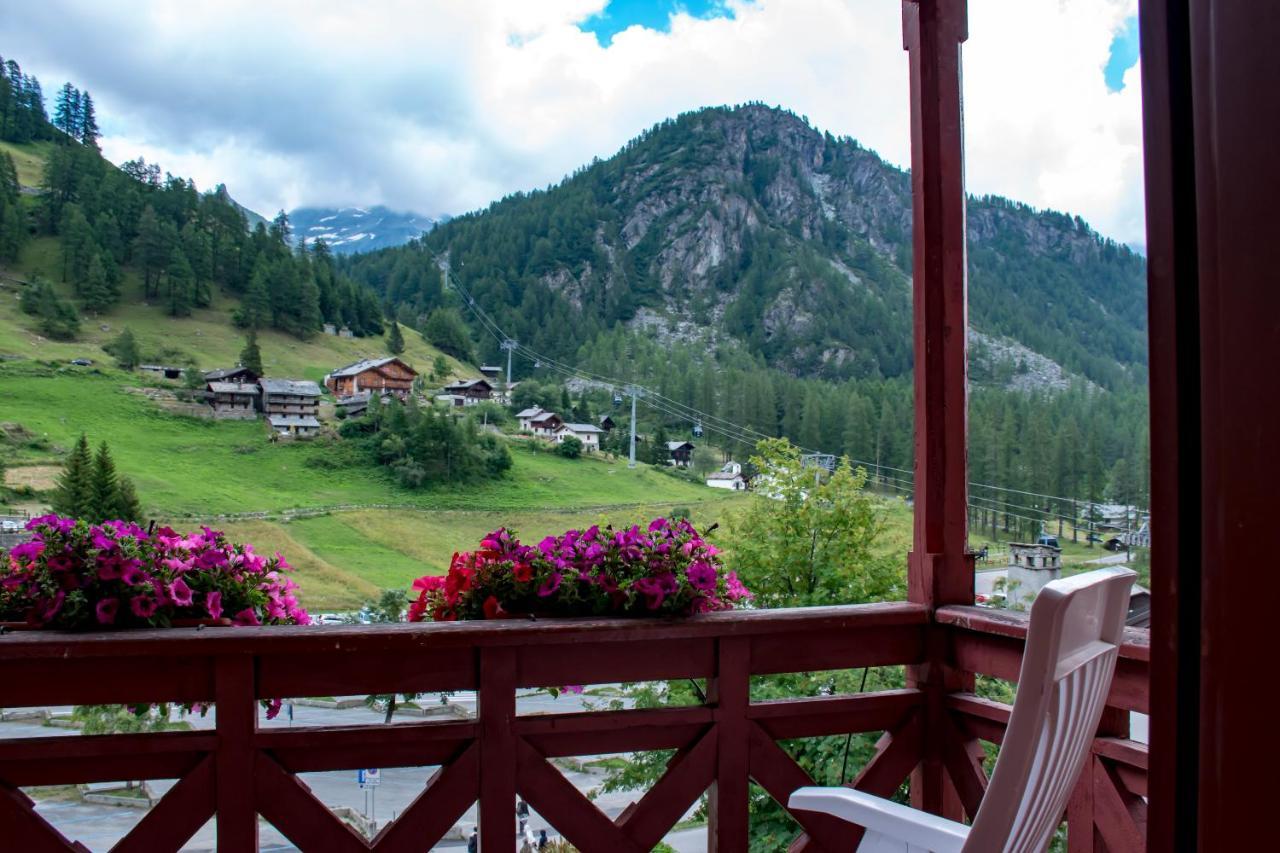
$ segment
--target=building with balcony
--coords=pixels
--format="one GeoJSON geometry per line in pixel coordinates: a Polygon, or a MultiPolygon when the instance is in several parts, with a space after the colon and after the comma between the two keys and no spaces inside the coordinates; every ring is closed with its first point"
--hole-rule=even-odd
{"type": "MultiPolygon", "coordinates": [[[[980,694],[978,676],[1017,682],[1026,634],[1026,615],[973,607],[974,563],[967,530],[966,250],[960,59],[969,24],[965,0],[905,0],[902,5],[910,99],[915,376],[914,538],[906,562],[905,602],[714,613],[678,620],[514,620],[386,626],[197,628],[77,635],[25,630],[0,635],[0,704],[7,708],[102,703],[216,703],[216,729],[95,736],[0,737],[0,823],[6,850],[77,850],[22,789],[132,777],[178,780],[118,844],[121,850],[175,851],[215,815],[219,853],[256,850],[261,817],[302,851],[367,851],[372,845],[321,803],[305,781],[310,772],[399,767],[427,768],[418,798],[373,840],[381,851],[427,850],[476,802],[484,853],[514,853],[516,797],[522,797],[580,851],[648,851],[706,794],[707,849],[722,853],[748,850],[753,789],[781,804],[813,778],[780,744],[814,736],[877,732],[874,752],[843,773],[842,783],[887,797],[907,782],[912,806],[954,819],[973,817],[987,792],[985,749],[1003,740],[1010,706],[980,694]],[[465,719],[372,726],[266,727],[257,702],[275,697],[474,690],[478,712],[465,719]],[[542,686],[693,679],[701,698],[686,706],[517,714],[516,692],[542,686]],[[554,762],[567,757],[669,750],[663,777],[616,818],[567,782],[554,762]],[[753,675],[901,666],[902,686],[872,692],[764,699],[751,694],[753,675]]],[[[1280,232],[1279,108],[1280,13],[1273,4],[1178,0],[1140,3],[1150,338],[1152,537],[1151,630],[1128,630],[1102,717],[1064,816],[1068,851],[1229,851],[1265,848],[1273,786],[1266,781],[1280,742],[1264,692],[1277,580],[1270,560],[1280,466],[1280,373],[1272,369],[1280,294],[1275,282],[1274,235],[1280,232]],[[1149,745],[1130,730],[1131,713],[1150,714],[1149,745]]],[[[794,831],[779,850],[854,851],[862,829],[810,812],[796,811],[794,831]]]]}

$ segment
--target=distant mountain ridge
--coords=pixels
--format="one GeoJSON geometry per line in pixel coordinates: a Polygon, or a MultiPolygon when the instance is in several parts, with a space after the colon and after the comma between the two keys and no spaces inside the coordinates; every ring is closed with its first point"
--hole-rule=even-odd
{"type": "MultiPolygon", "coordinates": [[[[594,161],[549,190],[519,193],[432,230],[422,241],[356,260],[349,269],[389,299],[423,314],[441,297],[433,258],[447,257],[476,300],[507,333],[552,357],[572,361],[581,346],[609,329],[665,326],[679,338],[734,339],[767,364],[794,376],[832,379],[895,378],[911,371],[911,188],[909,175],[853,140],[821,133],[787,110],[754,105],[702,109],[661,123],[637,137],[610,159],[594,161]]],[[[1022,347],[1103,387],[1127,386],[1145,379],[1146,349],[1145,258],[1097,234],[1082,219],[996,197],[970,197],[968,207],[970,311],[973,327],[991,340],[1010,343],[987,348],[990,356],[1022,347]]],[[[497,358],[496,344],[482,337],[485,358],[497,358]]]]}
{"type": "Polygon", "coordinates": [[[419,237],[449,217],[432,217],[412,212],[394,211],[381,205],[368,208],[355,207],[333,208],[298,208],[288,214],[291,223],[295,242],[305,239],[309,242],[322,238],[336,254],[351,254],[398,246],[419,237]]]}

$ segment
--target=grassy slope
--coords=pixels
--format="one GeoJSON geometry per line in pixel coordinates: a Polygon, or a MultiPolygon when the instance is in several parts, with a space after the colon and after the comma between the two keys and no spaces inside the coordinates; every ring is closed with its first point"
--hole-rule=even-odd
{"type": "Polygon", "coordinates": [[[48,151],[53,146],[52,142],[45,141],[20,145],[0,140],[0,153],[8,153],[13,157],[17,171],[20,185],[28,187],[36,187],[40,185],[42,176],[44,159],[48,151]]]}
{"type": "MultiPolygon", "coordinates": [[[[105,316],[83,318],[80,339],[72,342],[51,341],[39,335],[31,318],[17,311],[18,286],[0,287],[0,353],[39,359],[64,361],[84,357],[97,361],[110,360],[100,348],[127,326],[135,333],[145,358],[166,363],[193,361],[203,369],[234,365],[243,346],[243,333],[229,322],[236,300],[219,296],[210,308],[197,310],[188,318],[170,318],[161,305],[145,305],[141,300],[141,284],[135,272],[126,272],[123,301],[105,316]]],[[[320,380],[329,371],[359,359],[387,355],[383,337],[344,339],[320,334],[306,342],[270,329],[258,335],[265,370],[271,375],[320,380]]],[[[58,240],[45,237],[28,242],[11,273],[26,279],[38,272],[69,295],[69,288],[60,284],[61,262],[58,240]]],[[[405,329],[405,360],[421,372],[428,373],[438,351],[414,331],[405,329]]],[[[451,373],[477,377],[477,370],[446,356],[451,373]]]]}

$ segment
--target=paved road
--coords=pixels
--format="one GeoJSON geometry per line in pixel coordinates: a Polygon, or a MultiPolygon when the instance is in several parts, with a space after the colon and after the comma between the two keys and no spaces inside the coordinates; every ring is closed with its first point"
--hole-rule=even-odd
{"type": "MultiPolygon", "coordinates": [[[[321,801],[330,806],[347,806],[376,819],[380,825],[398,816],[422,790],[436,767],[386,768],[381,771],[381,784],[370,798],[356,783],[354,770],[299,774],[321,801]]],[[[108,849],[144,816],[145,810],[76,802],[56,802],[38,801],[37,810],[69,839],[81,841],[92,849],[108,849]]],[[[336,709],[295,706],[292,723],[284,713],[274,721],[259,720],[263,727],[382,724],[382,714],[366,708],[336,709]]],[[[519,697],[518,712],[522,714],[581,711],[593,699],[565,694],[556,699],[541,693],[519,697]]],[[[77,736],[78,730],[44,726],[37,721],[0,722],[0,738],[77,736]]],[[[706,850],[706,834],[704,828],[673,833],[667,841],[681,853],[706,850]]],[[[601,810],[614,819],[638,796],[639,792],[600,794],[594,801],[601,810]]],[[[260,822],[261,847],[265,851],[294,849],[280,833],[265,822],[260,822]]],[[[600,786],[602,775],[561,768],[568,780],[585,793],[600,786]]],[[[215,826],[212,820],[196,833],[184,850],[211,850],[215,845],[215,826]]],[[[452,700],[464,712],[474,713],[474,694],[453,695],[452,700]]],[[[215,710],[207,716],[188,718],[194,727],[204,729],[213,727],[215,710]]],[[[554,829],[535,811],[529,819],[535,833],[545,827],[554,837],[554,829]]],[[[175,784],[174,780],[154,780],[149,783],[153,791],[161,795],[175,784]]],[[[458,824],[467,829],[475,824],[477,817],[474,805],[458,824]]],[[[443,842],[436,849],[466,849],[462,839],[443,842]]],[[[397,715],[392,723],[413,722],[422,718],[397,715]]],[[[421,703],[429,706],[439,702],[439,697],[424,697],[421,703]]],[[[58,708],[56,713],[69,713],[70,708],[58,708]]]]}

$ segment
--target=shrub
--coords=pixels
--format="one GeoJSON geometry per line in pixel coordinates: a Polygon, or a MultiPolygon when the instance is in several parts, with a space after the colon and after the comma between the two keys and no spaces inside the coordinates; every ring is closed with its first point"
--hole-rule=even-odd
{"type": "Polygon", "coordinates": [[[582,440],[572,436],[564,438],[559,444],[557,448],[557,454],[565,458],[574,459],[580,458],[583,448],[582,440]]]}

